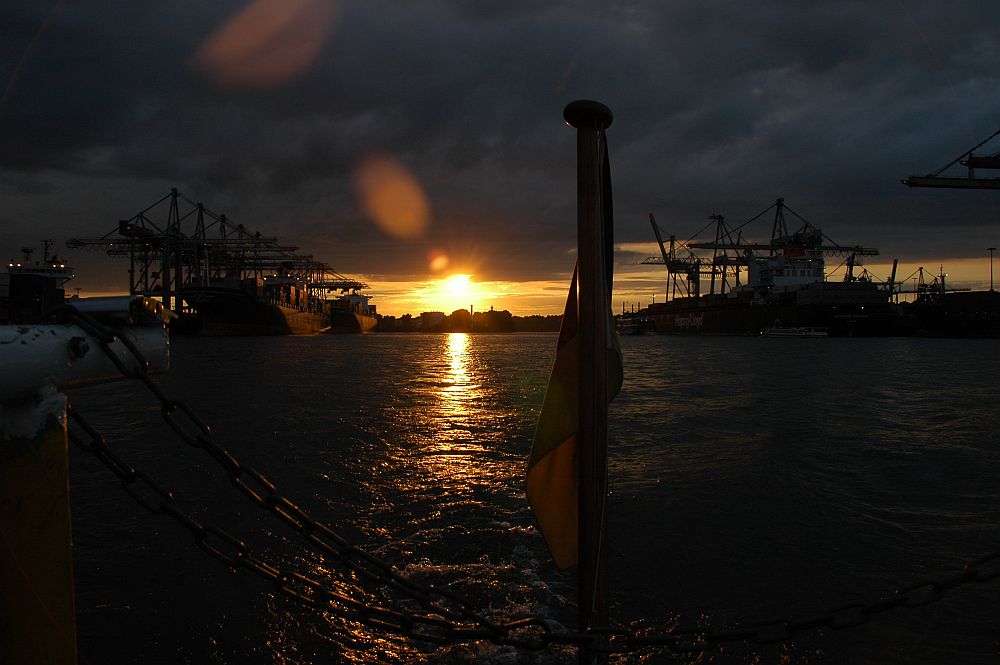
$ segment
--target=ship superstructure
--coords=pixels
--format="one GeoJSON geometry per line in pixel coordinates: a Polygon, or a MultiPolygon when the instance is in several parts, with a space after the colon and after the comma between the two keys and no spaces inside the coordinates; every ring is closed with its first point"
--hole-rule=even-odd
{"type": "Polygon", "coordinates": [[[21,248],[22,257],[10,259],[6,274],[0,273],[0,322],[34,322],[45,312],[64,303],[65,297],[64,284],[75,276],[73,267],[67,264],[66,260],[48,252],[52,244],[52,240],[43,240],[43,257],[40,261],[33,258],[37,249],[30,247],[21,248]]]}

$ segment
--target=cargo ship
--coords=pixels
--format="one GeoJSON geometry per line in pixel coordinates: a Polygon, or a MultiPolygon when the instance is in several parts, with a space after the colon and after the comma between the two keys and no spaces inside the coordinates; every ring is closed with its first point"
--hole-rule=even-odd
{"type": "Polygon", "coordinates": [[[202,324],[201,335],[270,335],[340,333],[365,333],[376,326],[375,307],[368,304],[370,297],[354,289],[339,295],[332,295],[326,284],[307,283],[292,276],[277,276],[223,281],[202,285],[189,284],[182,289],[181,295],[187,306],[195,311],[202,324]]]}
{"type": "Polygon", "coordinates": [[[324,332],[330,328],[330,319],[322,303],[310,294],[305,284],[290,277],[269,276],[264,278],[233,279],[213,281],[204,285],[188,284],[181,289],[180,296],[196,313],[202,324],[200,335],[260,335],[315,334],[324,332]]]}
{"type": "Polygon", "coordinates": [[[127,317],[129,325],[141,322],[159,327],[168,325],[174,317],[156,300],[139,296],[106,296],[81,298],[78,293],[67,298],[64,285],[75,277],[74,269],[65,259],[48,252],[53,241],[43,240],[43,260],[33,260],[34,248],[22,247],[23,258],[9,260],[7,273],[0,273],[0,325],[31,325],[49,322],[62,306],[70,305],[107,324],[121,325],[127,317]]]}
{"type": "Polygon", "coordinates": [[[377,325],[376,308],[369,303],[370,297],[355,290],[328,301],[329,305],[329,333],[341,334],[345,333],[349,334],[364,333],[370,332],[377,325]]]}
{"type": "Polygon", "coordinates": [[[876,282],[866,271],[854,274],[863,256],[878,255],[878,249],[834,244],[825,234],[786,206],[780,197],[771,207],[738,227],[729,226],[721,215],[711,216],[717,229],[714,242],[687,242],[682,255],[672,235],[667,249],[652,214],[650,218],[662,255],[642,261],[646,264],[664,264],[668,271],[667,302],[650,304],[647,313],[657,333],[678,334],[757,335],[776,326],[825,329],[829,336],[883,336],[912,334],[913,320],[903,315],[892,301],[895,274],[887,283],[876,282]],[[748,242],[743,239],[743,228],[774,208],[771,240],[767,243],[748,242]],[[826,257],[833,255],[843,256],[846,270],[843,280],[829,281],[826,272],[826,257]],[[785,218],[787,212],[803,222],[799,229],[789,233],[785,218]],[[701,294],[702,279],[709,280],[710,292],[701,294]],[[713,252],[710,257],[695,254],[694,249],[713,252]]]}
{"type": "Polygon", "coordinates": [[[993,338],[1000,337],[1000,293],[992,288],[987,291],[973,291],[966,289],[950,289],[946,284],[946,276],[943,270],[928,280],[926,271],[921,267],[918,271],[918,281],[914,290],[915,300],[898,306],[900,313],[910,324],[914,335],[926,337],[993,338]]]}

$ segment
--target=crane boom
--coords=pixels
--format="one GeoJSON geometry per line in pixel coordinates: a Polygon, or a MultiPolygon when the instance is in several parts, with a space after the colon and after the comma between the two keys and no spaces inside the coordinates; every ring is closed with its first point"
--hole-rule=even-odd
{"type": "MultiPolygon", "coordinates": [[[[698,249],[751,251],[770,251],[778,249],[781,245],[754,243],[741,243],[708,242],[704,243],[687,243],[688,248],[698,249]]],[[[829,254],[851,254],[859,256],[877,256],[880,251],[876,248],[870,248],[858,246],[823,245],[815,248],[829,254]]]]}
{"type": "Polygon", "coordinates": [[[992,154],[975,154],[976,150],[1000,135],[1000,130],[997,131],[947,164],[933,172],[923,176],[914,175],[901,180],[902,184],[912,187],[926,187],[960,189],[1000,189],[1000,178],[994,177],[978,177],[974,169],[1000,169],[1000,153],[992,154]],[[967,168],[967,173],[966,177],[944,176],[940,175],[957,163],[967,168]]]}
{"type": "Polygon", "coordinates": [[[649,219],[663,259],[665,265],[669,263],[668,253],[665,248],[661,233],[655,220],[653,213],[649,213],[649,219]]]}

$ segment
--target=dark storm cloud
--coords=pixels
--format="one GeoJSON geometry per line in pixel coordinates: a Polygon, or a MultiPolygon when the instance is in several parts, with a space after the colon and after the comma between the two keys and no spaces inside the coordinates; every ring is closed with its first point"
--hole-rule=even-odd
{"type": "Polygon", "coordinates": [[[179,17],[157,13],[137,3],[123,2],[94,7],[75,3],[63,3],[53,9],[37,3],[7,6],[2,11],[11,13],[13,21],[4,21],[2,80],[11,81],[0,112],[0,155],[4,168],[69,170],[85,167],[87,150],[121,140],[144,128],[184,72],[182,54],[195,43],[190,24],[179,17]]]}
{"type": "Polygon", "coordinates": [[[428,248],[472,254],[483,273],[496,278],[541,278],[566,272],[574,234],[573,135],[560,121],[564,103],[581,96],[602,99],[616,112],[610,133],[620,241],[652,241],[645,213],[655,211],[665,230],[686,238],[713,212],[746,219],[780,196],[841,242],[862,242],[902,256],[970,256],[997,240],[997,214],[983,193],[908,191],[897,183],[901,176],[933,170],[996,129],[999,6],[903,1],[897,3],[675,2],[340,3],[332,34],[314,63],[301,76],[270,89],[223,89],[191,63],[201,43],[244,5],[201,7],[178,3],[112,3],[50,7],[8,3],[0,12],[0,80],[7,89],[0,112],[0,188],[8,205],[0,214],[0,242],[12,245],[69,206],[93,219],[93,235],[159,197],[171,184],[252,227],[283,236],[348,272],[420,275],[428,248]],[[428,238],[412,245],[386,238],[364,220],[352,193],[352,174],[360,158],[373,151],[391,154],[409,167],[428,193],[433,217],[428,238]]]}

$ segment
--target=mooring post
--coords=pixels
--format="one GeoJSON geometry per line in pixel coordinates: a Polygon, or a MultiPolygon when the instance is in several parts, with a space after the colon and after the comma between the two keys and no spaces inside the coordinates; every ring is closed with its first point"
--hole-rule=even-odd
{"type": "MultiPolygon", "coordinates": [[[[74,665],[77,659],[69,485],[66,396],[58,391],[71,386],[124,379],[116,364],[100,349],[101,341],[77,325],[0,325],[0,533],[0,664],[74,665]]],[[[77,309],[114,322],[117,336],[125,335],[149,360],[148,371],[165,371],[169,363],[168,345],[160,304],[142,298],[76,299],[77,309]]],[[[113,341],[108,348],[129,370],[140,371],[139,363],[121,341],[113,341]]]]}
{"type": "MultiPolygon", "coordinates": [[[[607,350],[604,330],[608,295],[606,290],[602,219],[601,132],[611,124],[613,115],[605,105],[593,101],[574,101],[563,111],[566,122],[577,130],[578,196],[579,333],[580,337],[579,376],[579,417],[577,435],[577,446],[579,457],[579,518],[578,627],[582,632],[608,627],[608,582],[605,514],[607,450],[607,350]]],[[[578,662],[588,665],[607,662],[607,650],[581,645],[578,662]]],[[[607,645],[605,636],[598,638],[597,646],[607,645]]]]}

